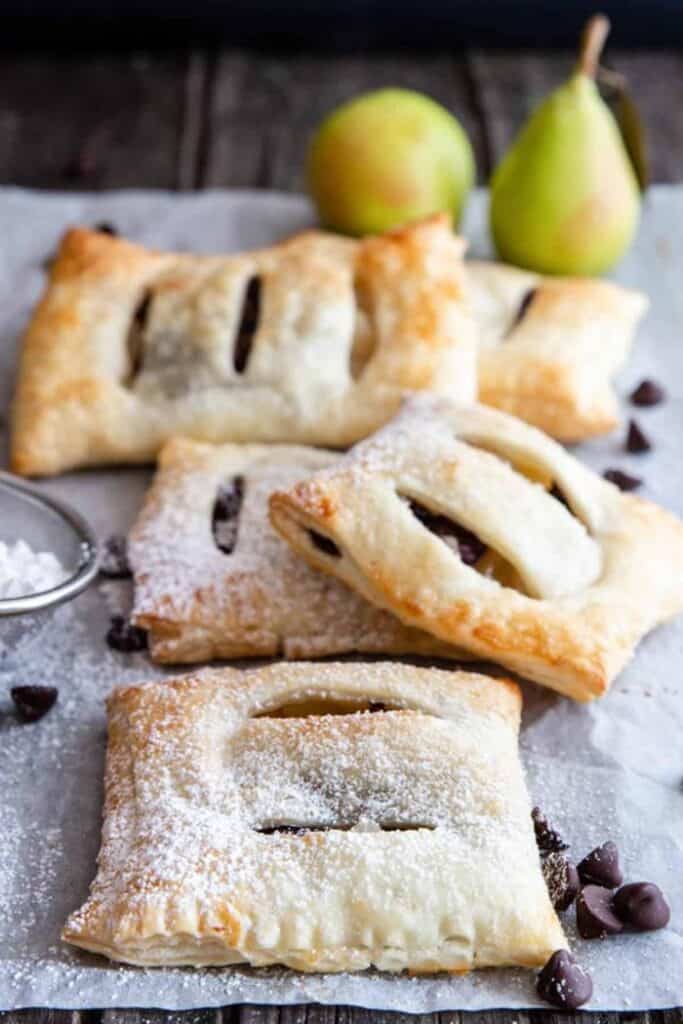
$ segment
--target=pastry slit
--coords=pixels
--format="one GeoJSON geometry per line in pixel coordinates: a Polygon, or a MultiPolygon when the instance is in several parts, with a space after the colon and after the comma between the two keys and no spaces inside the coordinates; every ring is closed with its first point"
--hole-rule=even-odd
{"type": "MultiPolygon", "coordinates": [[[[349,823],[320,824],[316,823],[306,824],[275,824],[263,825],[253,828],[253,831],[263,835],[276,835],[280,834],[303,835],[314,832],[321,833],[342,831],[347,832],[356,829],[361,825],[361,820],[349,823]]],[[[375,822],[368,819],[367,824],[371,826],[376,826],[379,831],[386,832],[429,830],[434,830],[436,826],[430,823],[422,822],[411,822],[385,821],[375,822]]]]}
{"type": "Polygon", "coordinates": [[[411,511],[421,524],[441,540],[453,551],[458,554],[462,562],[475,570],[523,593],[526,592],[523,581],[514,567],[496,551],[485,544],[476,534],[442,513],[433,511],[414,499],[406,495],[398,495],[408,504],[411,511]]]}
{"type": "Polygon", "coordinates": [[[357,278],[354,282],[355,310],[355,320],[353,342],[350,355],[350,372],[353,380],[357,380],[362,374],[376,352],[377,341],[372,308],[368,289],[357,278]]]}
{"type": "Polygon", "coordinates": [[[503,340],[508,339],[522,321],[528,312],[529,308],[535,297],[538,289],[534,287],[527,290],[523,295],[514,317],[506,331],[503,340]]]}
{"type": "Polygon", "coordinates": [[[151,291],[146,291],[137,306],[133,314],[127,336],[127,348],[129,360],[129,368],[126,383],[130,388],[141,371],[144,359],[144,351],[143,336],[148,318],[152,300],[152,295],[151,291]]]}
{"type": "Polygon", "coordinates": [[[219,488],[214,501],[212,512],[212,534],[217,548],[225,554],[231,554],[236,546],[239,526],[239,518],[244,496],[244,477],[237,476],[219,488]]]}
{"type": "Polygon", "coordinates": [[[250,277],[246,287],[243,301],[240,321],[236,337],[233,354],[233,364],[236,374],[243,374],[246,370],[260,316],[261,300],[261,281],[259,277],[250,277]]]}
{"type": "Polygon", "coordinates": [[[332,539],[321,533],[315,530],[309,529],[308,534],[313,545],[321,552],[326,555],[336,558],[340,558],[342,553],[340,549],[332,539]]]}

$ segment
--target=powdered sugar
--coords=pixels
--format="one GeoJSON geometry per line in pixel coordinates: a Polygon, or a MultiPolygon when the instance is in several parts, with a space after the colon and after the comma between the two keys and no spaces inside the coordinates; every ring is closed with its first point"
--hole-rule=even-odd
{"type": "Polygon", "coordinates": [[[0,599],[20,597],[49,590],[64,582],[69,574],[52,552],[36,552],[22,538],[11,544],[0,541],[0,599]]]}

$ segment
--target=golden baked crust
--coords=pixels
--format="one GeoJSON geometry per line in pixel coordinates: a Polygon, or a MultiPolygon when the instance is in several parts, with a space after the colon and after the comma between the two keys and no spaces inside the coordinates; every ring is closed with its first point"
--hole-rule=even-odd
{"type": "Polygon", "coordinates": [[[138,964],[284,964],[302,971],[361,970],[373,965],[383,970],[454,971],[503,964],[540,965],[566,941],[544,885],[517,746],[521,697],[514,684],[481,676],[394,664],[281,663],[245,672],[225,668],[164,682],[118,689],[110,699],[103,833],[97,873],[88,902],[68,920],[62,937],[68,942],[115,959],[138,964]]]}
{"type": "Polygon", "coordinates": [[[463,300],[462,241],[454,236],[444,215],[396,232],[358,242],[313,230],[266,250],[228,257],[159,253],[101,233],[77,228],[66,233],[53,265],[47,287],[24,337],[13,417],[11,466],[18,473],[32,475],[55,473],[78,466],[151,461],[167,438],[177,434],[205,441],[283,441],[344,447],[367,435],[392,416],[406,390],[429,388],[471,400],[476,388],[476,349],[472,323],[463,300]],[[239,350],[243,329],[251,347],[239,350]]]}
{"type": "Polygon", "coordinates": [[[479,337],[478,377],[479,401],[517,416],[563,442],[574,442],[612,430],[618,423],[618,405],[610,381],[627,359],[637,325],[649,305],[644,295],[608,282],[584,278],[548,278],[501,264],[472,261],[466,264],[468,293],[479,337]]]}
{"type": "Polygon", "coordinates": [[[273,490],[287,487],[334,463],[340,456],[323,450],[282,445],[210,445],[174,438],[162,448],[157,474],[129,539],[128,552],[135,579],[134,622],[149,631],[149,651],[156,662],[198,662],[212,659],[280,655],[290,658],[307,658],[353,651],[459,657],[458,652],[428,634],[404,625],[395,617],[369,603],[344,584],[309,567],[271,527],[268,518],[268,497],[273,490]],[[218,492],[226,485],[231,494],[238,481],[241,501],[235,503],[235,516],[212,532],[212,513],[218,492]],[[229,534],[229,544],[219,549],[220,529],[229,534]]]}
{"type": "Polygon", "coordinates": [[[683,523],[653,503],[621,492],[588,469],[539,431],[501,412],[480,405],[467,406],[428,396],[418,396],[408,401],[396,420],[324,472],[271,498],[271,522],[312,565],[337,576],[369,600],[393,612],[404,621],[581,701],[603,694],[647,631],[683,609],[683,523]],[[411,501],[474,533],[488,549],[474,565],[469,565],[411,511],[411,501]],[[330,558],[311,542],[310,529],[334,540],[340,554],[330,558]]]}

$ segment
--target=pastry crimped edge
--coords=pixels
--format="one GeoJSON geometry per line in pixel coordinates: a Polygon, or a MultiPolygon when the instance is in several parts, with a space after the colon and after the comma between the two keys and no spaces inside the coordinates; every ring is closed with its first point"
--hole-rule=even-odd
{"type": "MultiPolygon", "coordinates": [[[[473,967],[507,964],[539,966],[566,941],[543,881],[517,749],[521,699],[518,687],[507,681],[466,673],[423,669],[386,662],[380,664],[282,663],[244,672],[227,668],[202,671],[186,677],[117,689],[108,700],[109,732],[105,780],[104,827],[98,874],[85,905],[71,916],[61,936],[67,942],[123,962],[150,966],[172,964],[216,965],[247,962],[259,967],[278,962],[301,971],[362,970],[372,965],[384,970],[420,973],[446,970],[458,973],[473,967]],[[152,882],[134,870],[138,827],[149,827],[148,817],[139,818],[135,812],[123,821],[131,831],[122,831],[122,820],[109,820],[141,798],[152,761],[141,767],[140,758],[151,743],[156,753],[157,774],[164,772],[168,759],[181,757],[188,718],[207,715],[215,722],[230,707],[240,715],[261,715],[288,702],[332,697],[364,705],[373,699],[452,723],[455,734],[470,743],[480,735],[485,743],[503,743],[506,753],[491,746],[490,755],[502,758],[495,771],[517,809],[510,811],[501,791],[501,811],[514,822],[516,840],[525,863],[511,865],[518,884],[524,879],[524,898],[509,891],[503,873],[499,877],[508,916],[499,918],[495,909],[486,935],[453,941],[444,935],[435,948],[402,947],[399,936],[416,910],[410,910],[404,924],[389,925],[393,907],[386,907],[387,923],[368,922],[369,934],[386,934],[383,942],[356,947],[346,941],[323,949],[306,939],[306,892],[292,906],[293,918],[284,923],[286,931],[300,927],[298,949],[283,948],[273,935],[268,949],[254,945],[249,906],[227,888],[225,895],[203,902],[191,887],[184,895],[182,879],[152,882]],[[117,875],[124,868],[115,855],[133,858],[133,891],[118,886],[117,875]]],[[[411,859],[411,836],[424,838],[422,832],[381,834],[382,846],[411,859]],[[389,840],[398,836],[396,850],[389,840]]],[[[315,858],[330,833],[273,837],[279,844],[304,843],[315,858]]],[[[477,864],[468,865],[468,885],[476,886],[477,864]]],[[[448,844],[448,829],[425,834],[448,844]]],[[[500,857],[518,847],[502,846],[500,857]]],[[[439,926],[450,931],[455,925],[449,920],[439,926]]],[[[438,893],[431,893],[430,901],[438,907],[438,893]]],[[[364,921],[362,905],[353,911],[364,921]]],[[[339,924],[341,936],[350,926],[339,924]]]]}

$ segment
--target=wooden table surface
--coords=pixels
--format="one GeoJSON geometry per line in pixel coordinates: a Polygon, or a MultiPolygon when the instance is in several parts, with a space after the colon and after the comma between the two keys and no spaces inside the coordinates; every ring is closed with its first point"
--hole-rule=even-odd
{"type": "MultiPolygon", "coordinates": [[[[134,187],[189,189],[212,187],[254,187],[301,191],[303,156],[307,138],[322,115],[340,101],[366,89],[395,84],[426,91],[458,115],[470,137],[476,154],[479,182],[484,183],[531,107],[568,73],[572,58],[567,54],[467,52],[462,54],[329,56],[196,50],[188,53],[98,55],[68,59],[41,55],[2,56],[0,63],[0,183],[51,189],[95,190],[134,187]]],[[[181,1013],[124,1010],[75,1012],[31,1010],[0,1014],[0,1024],[412,1024],[556,1024],[567,1016],[543,1011],[521,1012],[440,1013],[418,1017],[343,1007],[308,1006],[292,1007],[238,1006],[181,1013]]],[[[683,181],[683,117],[679,106],[683,90],[683,52],[674,51],[609,53],[610,63],[629,77],[648,132],[653,181],[683,181]]],[[[683,1024],[683,1009],[638,1014],[574,1014],[574,1021],[584,1024],[683,1024]]]]}

